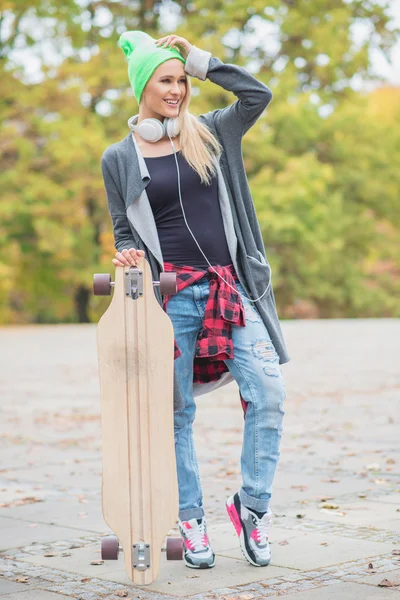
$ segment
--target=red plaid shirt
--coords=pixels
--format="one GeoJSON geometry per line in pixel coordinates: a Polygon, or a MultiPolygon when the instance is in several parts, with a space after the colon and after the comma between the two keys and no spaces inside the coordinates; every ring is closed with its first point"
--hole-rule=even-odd
{"type": "MultiPolygon", "coordinates": [[[[245,314],[243,304],[235,283],[238,279],[234,269],[233,265],[223,266],[215,266],[214,268],[234,289],[232,290],[210,267],[206,270],[200,270],[190,266],[178,266],[165,262],[163,269],[167,272],[173,271],[177,273],[177,288],[178,292],[201,279],[207,275],[210,282],[210,290],[208,300],[206,305],[202,327],[197,339],[193,368],[193,383],[204,383],[218,380],[228,369],[223,360],[234,358],[234,351],[232,339],[232,325],[245,326],[245,314]]],[[[175,339],[175,350],[174,359],[180,357],[181,353],[175,339]]],[[[171,295],[164,296],[163,307],[165,311],[171,295]]]]}

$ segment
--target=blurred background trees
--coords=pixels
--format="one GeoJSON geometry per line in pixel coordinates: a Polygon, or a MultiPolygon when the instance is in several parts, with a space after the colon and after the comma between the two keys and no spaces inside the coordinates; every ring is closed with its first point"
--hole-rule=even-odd
{"type": "MultiPolygon", "coordinates": [[[[389,2],[377,0],[270,0],[267,7],[264,0],[194,0],[189,2],[114,0],[0,0],[1,137],[0,212],[0,323],[88,322],[97,320],[109,301],[91,296],[92,273],[112,270],[113,238],[99,162],[105,148],[127,135],[127,119],[138,110],[129,87],[126,60],[117,45],[118,36],[127,29],[142,29],[156,37],[173,30],[225,61],[245,66],[272,89],[274,97],[267,111],[244,139],[243,150],[251,188],[273,274],[274,290],[281,318],[324,317],[400,317],[400,209],[400,89],[381,82],[370,66],[372,48],[387,55],[400,34],[388,17],[389,2]]],[[[207,81],[193,80],[192,113],[197,114],[232,103],[235,97],[207,81]]]]}

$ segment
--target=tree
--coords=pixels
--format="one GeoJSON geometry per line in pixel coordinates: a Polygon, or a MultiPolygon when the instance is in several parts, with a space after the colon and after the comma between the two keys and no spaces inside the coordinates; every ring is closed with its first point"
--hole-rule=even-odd
{"type": "MultiPolygon", "coordinates": [[[[103,149],[126,135],[126,120],[138,110],[129,88],[124,57],[117,45],[118,36],[127,29],[144,29],[155,37],[172,28],[195,44],[224,59],[246,66],[273,89],[273,103],[244,140],[245,160],[268,255],[273,266],[276,295],[281,315],[360,316],[399,315],[393,296],[398,290],[398,254],[395,240],[399,230],[397,206],[398,178],[394,158],[398,156],[398,112],[390,123],[374,113],[375,102],[352,89],[354,78],[374,79],[370,62],[370,49],[375,46],[387,53],[398,36],[387,15],[389,3],[322,0],[272,0],[267,7],[259,0],[173,2],[92,0],[86,2],[37,0],[28,4],[20,0],[0,0],[0,66],[2,79],[1,140],[0,255],[1,322],[67,322],[97,319],[108,302],[91,296],[92,273],[110,269],[114,247],[99,164],[103,149]],[[362,22],[368,25],[371,34],[357,47],[350,32],[362,22]],[[20,66],[17,50],[36,57],[34,72],[20,66]]],[[[201,88],[201,96],[193,95],[192,111],[197,114],[231,103],[235,97],[209,82],[194,81],[194,90],[201,88]]]]}

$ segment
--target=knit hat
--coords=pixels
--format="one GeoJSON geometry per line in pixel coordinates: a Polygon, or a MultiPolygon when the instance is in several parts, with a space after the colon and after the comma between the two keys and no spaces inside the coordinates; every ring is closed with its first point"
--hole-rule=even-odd
{"type": "Polygon", "coordinates": [[[140,102],[144,88],[158,66],[171,59],[179,59],[185,64],[185,60],[178,50],[170,48],[161,48],[156,45],[154,39],[143,31],[127,31],[121,35],[118,43],[126,55],[128,63],[128,74],[132,89],[138,103],[140,102]]]}

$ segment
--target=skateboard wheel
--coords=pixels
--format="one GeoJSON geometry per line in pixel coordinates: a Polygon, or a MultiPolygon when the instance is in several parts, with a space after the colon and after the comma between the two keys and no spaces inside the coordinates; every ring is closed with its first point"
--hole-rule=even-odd
{"type": "Polygon", "coordinates": [[[119,548],[119,542],[117,536],[106,536],[101,541],[101,556],[102,560],[118,560],[119,548]]]}
{"type": "Polygon", "coordinates": [[[111,274],[94,274],[93,281],[93,289],[94,295],[100,296],[111,295],[111,274]]]}
{"type": "Polygon", "coordinates": [[[176,272],[168,272],[166,273],[160,273],[160,293],[163,295],[173,295],[177,293],[176,272]]]}
{"type": "Polygon", "coordinates": [[[183,541],[182,537],[168,537],[167,539],[166,552],[166,556],[167,560],[182,560],[183,556],[183,541]]]}

